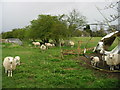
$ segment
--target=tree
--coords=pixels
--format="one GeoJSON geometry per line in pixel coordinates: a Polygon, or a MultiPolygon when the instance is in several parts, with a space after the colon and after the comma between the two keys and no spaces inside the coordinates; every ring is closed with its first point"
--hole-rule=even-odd
{"type": "Polygon", "coordinates": [[[3,32],[2,34],[2,38],[5,39],[9,38],[13,38],[13,35],[11,31],[7,32],[3,32]]]}
{"type": "Polygon", "coordinates": [[[93,36],[92,30],[90,30],[90,25],[86,25],[86,28],[84,28],[84,31],[88,33],[89,33],[90,36],[93,36]]]}
{"type": "Polygon", "coordinates": [[[66,39],[68,37],[68,33],[67,26],[65,24],[58,21],[59,22],[54,23],[51,29],[51,38],[55,43],[58,47],[59,43],[62,39],[66,39]]]}
{"type": "Polygon", "coordinates": [[[72,36],[75,31],[79,29],[85,25],[87,21],[86,22],[86,17],[80,14],[77,10],[73,9],[72,12],[69,13],[69,15],[67,15],[67,19],[68,27],[70,32],[70,36],[72,36]]]}
{"type": "Polygon", "coordinates": [[[113,26],[109,24],[111,23],[118,20],[118,22],[117,29],[115,30],[119,30],[120,26],[120,22],[119,24],[120,18],[120,13],[119,15],[120,11],[120,0],[119,1],[113,2],[111,2],[107,7],[106,5],[103,9],[99,9],[97,6],[97,8],[100,13],[104,18],[105,20],[103,22],[108,24],[106,25],[108,25],[110,29],[109,30],[110,32],[114,31],[115,31],[113,27],[111,27],[113,26]],[[115,12],[115,14],[106,15],[108,16],[106,18],[103,13],[100,11],[104,10],[108,10],[106,9],[113,9],[115,12]],[[110,30],[111,30],[112,31],[110,31],[110,30]]]}
{"type": "Polygon", "coordinates": [[[54,40],[58,46],[59,40],[60,39],[66,37],[67,37],[67,27],[66,23],[61,20],[62,19],[57,16],[45,15],[40,15],[39,14],[38,19],[31,21],[31,26],[29,32],[30,37],[34,40],[37,39],[41,39],[43,43],[48,42],[49,42],[50,39],[54,40]]]}

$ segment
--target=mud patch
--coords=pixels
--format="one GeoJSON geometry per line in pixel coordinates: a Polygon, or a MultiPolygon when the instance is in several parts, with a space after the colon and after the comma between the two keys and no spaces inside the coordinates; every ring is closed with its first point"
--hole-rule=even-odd
{"type": "Polygon", "coordinates": [[[105,63],[107,62],[103,62],[101,57],[103,57],[101,55],[96,53],[91,53],[93,54],[87,54],[87,56],[88,58],[84,57],[86,56],[82,56],[76,57],[76,60],[80,60],[80,62],[78,62],[79,65],[87,68],[88,69],[89,69],[93,70],[94,74],[97,74],[98,71],[100,74],[100,72],[108,75],[109,78],[112,78],[117,77],[120,81],[120,70],[119,68],[116,72],[112,72],[109,70],[109,66],[105,63]],[[92,65],[91,67],[90,61],[91,61],[89,57],[91,56],[98,56],[100,58],[100,62],[98,66],[95,68],[94,69],[92,65]],[[98,68],[99,68],[99,69],[98,70],[98,68]],[[117,71],[118,71],[118,72],[117,73],[117,71]]]}

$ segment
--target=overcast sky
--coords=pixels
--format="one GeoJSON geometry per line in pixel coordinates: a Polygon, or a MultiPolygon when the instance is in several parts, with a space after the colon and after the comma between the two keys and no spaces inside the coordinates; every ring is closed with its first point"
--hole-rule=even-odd
{"type": "MultiPolygon", "coordinates": [[[[98,8],[103,8],[111,3],[106,1],[102,2],[97,2],[94,0],[92,1],[94,2],[84,2],[72,1],[64,2],[27,2],[29,1],[23,2],[7,2],[7,1],[2,3],[2,6],[0,2],[0,10],[2,8],[2,16],[0,16],[0,20],[2,17],[2,24],[2,28],[0,28],[1,29],[5,32],[5,31],[9,31],[15,28],[21,28],[30,24],[30,21],[37,18],[39,14],[47,14],[54,15],[63,14],[67,14],[73,10],[73,9],[77,9],[82,15],[86,16],[88,23],[95,23],[97,19],[97,21],[102,21],[104,20],[103,16],[99,13],[95,6],[100,7],[98,8]]],[[[111,14],[116,13],[115,10],[111,9],[103,11],[102,12],[106,17],[110,15],[111,14]]],[[[112,23],[114,24],[117,22],[112,23]]]]}

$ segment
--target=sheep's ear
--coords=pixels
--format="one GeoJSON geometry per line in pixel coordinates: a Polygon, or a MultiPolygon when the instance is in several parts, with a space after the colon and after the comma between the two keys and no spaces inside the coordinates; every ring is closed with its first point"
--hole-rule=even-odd
{"type": "Polygon", "coordinates": [[[7,59],[10,60],[10,58],[7,59]]]}

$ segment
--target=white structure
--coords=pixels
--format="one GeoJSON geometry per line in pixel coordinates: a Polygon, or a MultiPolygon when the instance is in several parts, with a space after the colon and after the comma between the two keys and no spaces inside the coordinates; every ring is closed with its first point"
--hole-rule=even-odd
{"type": "MultiPolygon", "coordinates": [[[[97,51],[101,53],[102,54],[108,54],[112,53],[116,54],[120,54],[120,40],[118,41],[118,45],[111,51],[107,51],[107,49],[111,46],[115,39],[115,38],[120,36],[120,31],[117,31],[113,32],[107,35],[100,40],[100,43],[99,41],[94,51],[97,51]]],[[[120,39],[120,38],[119,37],[119,39],[120,39]]]]}

